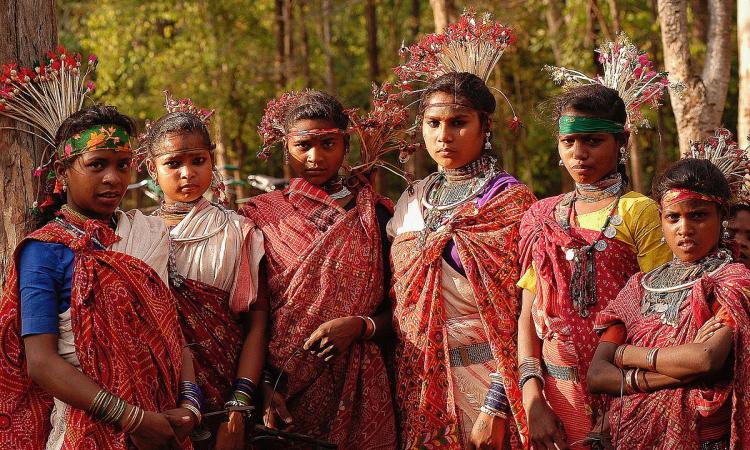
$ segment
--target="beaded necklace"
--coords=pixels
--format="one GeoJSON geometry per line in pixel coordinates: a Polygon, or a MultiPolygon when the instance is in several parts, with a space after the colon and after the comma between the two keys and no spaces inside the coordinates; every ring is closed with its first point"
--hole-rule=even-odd
{"type": "MultiPolygon", "coordinates": [[[[583,185],[588,199],[595,198],[600,201],[614,196],[614,200],[609,207],[607,217],[596,238],[589,244],[584,245],[579,248],[564,248],[566,260],[573,262],[573,272],[569,286],[569,294],[573,304],[580,316],[585,318],[589,316],[589,308],[597,303],[595,254],[603,252],[609,247],[604,237],[612,239],[616,236],[617,231],[615,227],[623,223],[622,217],[615,213],[624,187],[622,181],[611,184],[611,178],[589,185],[583,185]],[[617,190],[613,191],[612,186],[617,186],[617,190]]],[[[569,234],[575,211],[575,203],[579,194],[578,186],[575,191],[566,194],[557,209],[558,222],[566,234],[569,234]]]]}
{"type": "Polygon", "coordinates": [[[499,171],[496,157],[484,155],[467,165],[457,169],[444,169],[432,175],[426,184],[422,200],[422,204],[425,210],[425,226],[419,240],[424,244],[427,234],[435,231],[449,221],[458,207],[482,194],[499,171]]]}
{"type": "Polygon", "coordinates": [[[200,199],[198,199],[192,202],[182,202],[166,203],[163,199],[160,206],[160,207],[156,212],[158,216],[167,221],[180,221],[189,214],[193,207],[197,204],[200,199]]]}
{"type": "Polygon", "coordinates": [[[341,176],[337,176],[326,182],[321,185],[322,190],[324,190],[332,199],[337,200],[344,198],[351,195],[351,191],[343,184],[343,179],[341,176]]]}
{"type": "Polygon", "coordinates": [[[665,264],[656,268],[644,275],[641,281],[641,285],[646,292],[642,300],[641,311],[644,316],[656,314],[661,316],[661,322],[673,327],[677,326],[680,307],[689,294],[693,286],[705,275],[713,275],[733,260],[729,251],[722,249],[695,262],[685,263],[676,258],[665,264]]]}
{"type": "Polygon", "coordinates": [[[621,192],[623,183],[622,176],[618,171],[612,174],[595,183],[591,184],[576,183],[576,194],[577,200],[586,203],[595,203],[616,195],[621,192]]]}

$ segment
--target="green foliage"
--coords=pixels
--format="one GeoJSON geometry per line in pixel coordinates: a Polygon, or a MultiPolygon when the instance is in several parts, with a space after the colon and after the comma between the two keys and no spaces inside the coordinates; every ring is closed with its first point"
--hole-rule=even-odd
{"type": "MultiPolygon", "coordinates": [[[[277,60],[275,1],[269,0],[244,1],[240,0],[61,0],[58,5],[61,43],[84,53],[95,53],[100,57],[94,100],[115,105],[141,122],[163,115],[163,89],[168,89],[177,97],[189,96],[199,105],[218,110],[214,121],[217,140],[227,148],[228,164],[240,165],[242,177],[252,172],[282,176],[282,158],[277,153],[268,163],[254,158],[260,142],[256,129],[267,100],[288,89],[327,88],[327,51],[333,55],[334,93],[348,106],[367,108],[372,84],[366,46],[367,36],[364,0],[330,0],[331,14],[326,17],[322,0],[293,0],[292,52],[283,86],[280,82],[283,67],[277,60]],[[331,49],[324,47],[323,24],[328,17],[331,24],[331,49]]],[[[506,53],[490,83],[506,94],[526,127],[514,134],[506,125],[512,115],[504,100],[498,96],[498,111],[495,116],[494,144],[507,170],[529,184],[541,198],[560,192],[562,172],[559,168],[554,129],[540,106],[560,90],[540,70],[546,64],[563,64],[594,74],[596,70],[593,49],[607,37],[599,22],[589,14],[590,0],[483,1],[455,1],[457,8],[470,6],[479,11],[491,11],[497,19],[513,27],[518,37],[516,46],[506,53]],[[552,30],[545,15],[551,1],[560,8],[561,27],[552,30]],[[555,48],[561,60],[555,62],[555,48]]],[[[428,0],[419,0],[419,17],[413,17],[413,0],[377,0],[379,81],[395,79],[390,69],[399,63],[397,51],[402,41],[413,42],[415,29],[421,34],[434,30],[432,11],[428,0]]],[[[668,104],[657,121],[656,112],[647,115],[657,129],[641,130],[635,138],[643,154],[646,187],[655,173],[661,148],[661,162],[676,158],[676,131],[673,116],[668,104]]],[[[658,66],[663,67],[660,37],[652,0],[619,1],[621,25],[635,43],[651,53],[658,66]]],[[[732,72],[726,118],[731,123],[736,115],[737,70],[732,72]]],[[[405,185],[396,178],[384,174],[381,185],[383,192],[395,199],[405,185]]],[[[614,28],[608,1],[599,0],[597,4],[610,34],[614,28]]],[[[696,43],[696,56],[706,51],[696,43]]]]}

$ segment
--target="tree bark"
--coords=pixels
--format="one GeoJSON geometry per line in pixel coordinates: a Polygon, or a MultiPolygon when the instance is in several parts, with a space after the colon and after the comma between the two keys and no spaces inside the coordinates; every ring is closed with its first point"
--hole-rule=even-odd
{"type": "MultiPolygon", "coordinates": [[[[28,134],[13,130],[0,130],[0,212],[0,228],[0,283],[4,280],[8,263],[17,244],[31,229],[33,220],[31,213],[31,206],[35,199],[37,186],[32,174],[34,169],[38,164],[45,147],[44,143],[28,134]]],[[[55,1],[47,0],[0,0],[0,62],[16,61],[28,67],[47,51],[54,48],[57,42],[55,1]]],[[[0,115],[0,127],[21,127],[23,126],[0,115]]]]}
{"type": "Polygon", "coordinates": [[[739,53],[739,86],[738,119],[738,141],[743,149],[749,145],[748,134],[750,134],[750,2],[746,1],[739,1],[737,5],[737,37],[739,53]]]}
{"type": "Polygon", "coordinates": [[[608,3],[610,11],[610,15],[612,20],[613,30],[616,35],[620,33],[622,29],[620,18],[619,8],[618,7],[617,0],[608,0],[608,3]]]}
{"type": "Polygon", "coordinates": [[[431,7],[432,7],[436,33],[441,33],[447,28],[448,24],[456,20],[455,8],[453,0],[430,0],[431,7]]]}
{"type": "MultiPolygon", "coordinates": [[[[301,22],[301,55],[302,59],[301,63],[303,80],[306,88],[312,87],[312,82],[310,68],[310,47],[308,29],[307,25],[308,21],[303,19],[301,22]]],[[[299,17],[306,17],[307,13],[307,1],[299,1],[299,17]]]]}
{"type": "Polygon", "coordinates": [[[284,0],[283,15],[285,28],[284,29],[284,52],[285,62],[284,66],[285,72],[285,76],[288,83],[295,79],[296,72],[296,63],[294,43],[294,28],[293,0],[284,0]]]}
{"type": "Polygon", "coordinates": [[[377,18],[376,0],[366,0],[365,7],[365,18],[367,34],[367,41],[366,46],[368,58],[370,80],[374,82],[378,81],[380,74],[380,70],[378,58],[378,41],[377,18]]]}
{"type": "Polygon", "coordinates": [[[421,15],[420,0],[412,0],[411,3],[410,30],[411,41],[415,41],[420,29],[420,21],[421,15]]]}
{"type": "Polygon", "coordinates": [[[684,154],[689,148],[689,140],[694,139],[701,139],[720,125],[727,93],[730,65],[730,38],[732,9],[729,0],[709,0],[708,6],[709,22],[705,61],[702,70],[697,68],[691,56],[688,29],[686,0],[658,0],[658,8],[666,71],[675,79],[684,82],[687,88],[681,97],[672,96],[671,100],[677,124],[680,151],[684,154]]]}
{"type": "Polygon", "coordinates": [[[321,25],[323,48],[326,64],[326,88],[329,93],[334,94],[336,85],[335,76],[335,69],[332,44],[331,7],[331,0],[322,0],[322,4],[323,16],[321,25]]]}
{"type": "Polygon", "coordinates": [[[284,11],[284,0],[275,0],[275,26],[276,48],[275,68],[277,76],[276,80],[278,91],[282,90],[286,84],[285,63],[285,53],[284,40],[285,34],[284,11]]]}

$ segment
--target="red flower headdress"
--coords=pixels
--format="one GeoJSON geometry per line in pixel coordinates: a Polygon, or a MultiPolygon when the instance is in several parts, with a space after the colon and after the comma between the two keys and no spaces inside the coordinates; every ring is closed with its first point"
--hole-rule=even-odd
{"type": "MultiPolygon", "coordinates": [[[[59,156],[55,150],[55,136],[63,121],[82,108],[86,95],[94,89],[94,84],[87,80],[97,65],[97,58],[93,55],[89,56],[85,71],[82,67],[80,54],[70,52],[59,45],[55,51],[51,51],[31,68],[19,66],[14,62],[4,64],[0,76],[0,114],[24,124],[28,125],[30,129],[25,129],[14,127],[2,127],[26,132],[38,137],[48,145],[42,157],[40,166],[35,169],[34,175],[44,178],[40,185],[42,203],[37,206],[42,209],[53,204],[52,196],[56,190],[56,181],[52,164],[59,156]]],[[[33,209],[38,212],[36,201],[33,209]]]]}
{"type": "Polygon", "coordinates": [[[262,147],[257,156],[263,159],[269,158],[273,147],[278,144],[283,142],[288,132],[284,125],[284,119],[288,112],[299,106],[303,97],[311,91],[307,90],[301,91],[292,91],[284,93],[281,97],[269,101],[266,107],[258,128],[258,132],[263,141],[262,147]]]}
{"type": "MultiPolygon", "coordinates": [[[[426,35],[418,42],[408,47],[402,46],[399,53],[407,61],[394,69],[400,81],[403,94],[419,93],[425,89],[415,89],[415,82],[430,82],[447,73],[454,72],[467,72],[476,75],[486,83],[506,49],[515,42],[515,37],[510,28],[492,20],[491,14],[487,13],[477,16],[473,11],[465,11],[459,21],[449,25],[443,33],[426,35]]],[[[500,94],[508,104],[513,114],[510,126],[517,128],[520,122],[506,95],[498,89],[492,88],[500,94]]]]}
{"type": "Polygon", "coordinates": [[[642,116],[641,107],[647,105],[653,108],[660,106],[660,101],[667,89],[671,89],[673,93],[680,94],[684,88],[684,84],[668,81],[668,72],[658,72],[653,69],[653,63],[649,60],[648,55],[633,44],[623,32],[617,38],[616,42],[608,41],[596,50],[599,55],[599,61],[603,67],[603,75],[592,78],[578,71],[562,67],[546,66],[544,68],[556,83],[569,87],[588,84],[600,84],[616,90],[625,103],[627,118],[626,128],[636,132],[638,127],[648,127],[650,123],[642,116]]]}
{"type": "Polygon", "coordinates": [[[681,158],[690,158],[705,159],[716,165],[724,175],[729,183],[733,198],[732,202],[746,203],[750,202],[750,158],[748,154],[750,147],[742,150],[734,140],[732,134],[728,129],[720,128],[715,131],[714,135],[701,141],[691,141],[690,149],[681,158]]]}

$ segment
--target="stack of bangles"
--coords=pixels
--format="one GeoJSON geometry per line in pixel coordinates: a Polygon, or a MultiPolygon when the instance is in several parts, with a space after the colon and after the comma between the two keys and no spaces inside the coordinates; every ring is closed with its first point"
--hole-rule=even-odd
{"type": "Polygon", "coordinates": [[[374,321],[371,317],[363,316],[356,316],[363,321],[361,336],[362,339],[368,340],[372,338],[375,334],[376,330],[376,326],[374,321]]]}
{"type": "Polygon", "coordinates": [[[622,371],[622,375],[624,380],[625,390],[626,394],[643,393],[649,392],[651,388],[646,378],[647,371],[638,368],[634,369],[630,369],[622,371]]]}
{"type": "Polygon", "coordinates": [[[543,389],[545,383],[540,359],[535,357],[525,357],[519,367],[520,376],[519,379],[519,388],[523,389],[524,384],[531,379],[538,379],[540,382],[543,389]]]}
{"type": "Polygon", "coordinates": [[[481,412],[494,417],[507,418],[510,407],[509,403],[502,379],[501,375],[497,373],[491,373],[490,376],[491,380],[492,380],[488,391],[486,395],[484,404],[480,409],[481,412]]]}
{"type": "Polygon", "coordinates": [[[234,382],[232,388],[232,399],[225,403],[225,408],[233,407],[241,407],[255,405],[258,394],[257,384],[249,378],[245,377],[239,377],[234,382]]]}
{"type": "Polygon", "coordinates": [[[196,425],[200,424],[202,420],[202,416],[201,411],[204,398],[201,389],[195,382],[189,381],[181,381],[179,385],[179,389],[178,406],[187,409],[196,416],[196,425]]]}
{"type": "Polygon", "coordinates": [[[122,426],[122,431],[126,433],[131,433],[136,431],[140,426],[145,416],[145,411],[137,406],[132,405],[126,416],[127,403],[122,399],[104,390],[100,390],[96,395],[89,409],[89,412],[93,418],[111,425],[117,425],[125,414],[122,426]]]}

